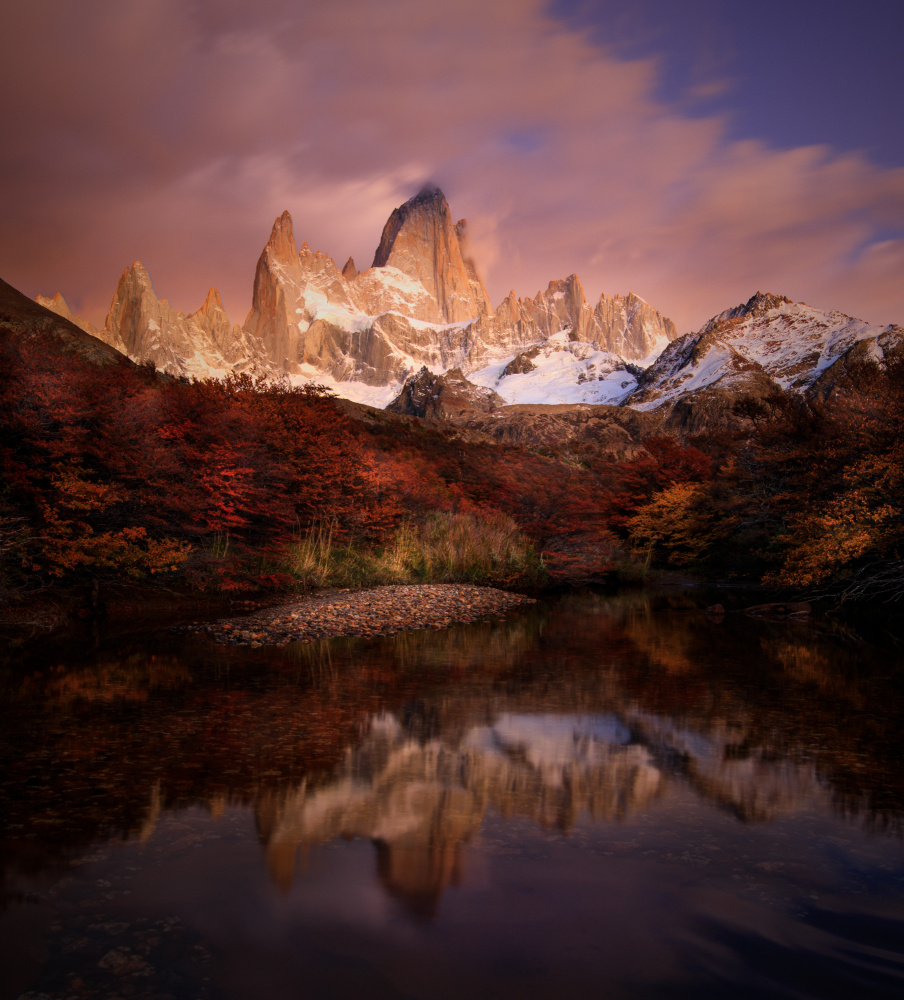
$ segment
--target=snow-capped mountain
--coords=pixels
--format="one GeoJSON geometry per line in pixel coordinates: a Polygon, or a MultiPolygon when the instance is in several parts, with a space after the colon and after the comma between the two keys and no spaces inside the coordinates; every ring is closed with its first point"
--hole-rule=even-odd
{"type": "Polygon", "coordinates": [[[717,408],[727,413],[737,395],[762,396],[777,390],[828,392],[855,359],[879,359],[904,348],[900,326],[876,327],[837,312],[823,312],[776,295],[758,293],[746,303],[717,315],[699,331],[679,337],[673,323],[637,296],[604,296],[592,307],[576,274],[553,282],[531,299],[510,294],[494,309],[468,251],[466,220],[455,222],[442,191],[427,187],[390,214],[370,267],[361,272],[350,257],[340,271],[332,257],[296,243],[291,215],[285,211],[276,221],[256,267],[251,311],[242,327],[230,323],[216,289],[211,289],[202,308],[186,316],[156,295],[147,270],[137,261],[124,271],[102,331],[74,316],[61,296],[38,301],[137,361],[153,361],[159,368],[178,375],[221,376],[230,371],[255,370],[285,376],[297,384],[316,380],[352,400],[381,407],[398,400],[403,413],[437,409],[411,401],[431,391],[424,377],[451,376],[440,384],[448,400],[438,408],[451,414],[515,404],[628,406],[643,411],[671,412],[676,406],[696,408],[695,421],[711,419],[717,408]]]}
{"type": "MultiPolygon", "coordinates": [[[[718,314],[698,331],[670,341],[656,357],[656,352],[636,363],[575,337],[574,327],[563,329],[540,343],[471,372],[463,385],[460,371],[454,387],[454,402],[415,403],[421,397],[407,385],[391,407],[401,412],[428,415],[428,411],[447,418],[471,421],[479,411],[501,419],[514,414],[498,405],[498,400],[506,404],[588,404],[627,407],[665,419],[670,428],[693,432],[734,422],[734,403],[743,396],[762,398],[778,391],[829,394],[857,361],[868,359],[882,363],[890,355],[904,352],[904,329],[898,326],[874,326],[836,311],[826,312],[771,294],[757,293],[746,303],[718,314]],[[476,390],[493,391],[494,405],[488,407],[476,390]]],[[[423,374],[412,378],[413,388],[422,390],[423,374]]],[[[449,388],[441,382],[436,390],[448,396],[449,388]]]]}
{"type": "MultiPolygon", "coordinates": [[[[251,311],[242,327],[231,325],[214,288],[200,310],[185,316],[155,294],[148,271],[137,261],[122,276],[103,330],[91,332],[137,361],[150,361],[172,374],[204,376],[251,368],[286,375],[295,382],[317,381],[354,400],[382,406],[397,396],[406,378],[424,367],[437,374],[457,368],[467,376],[480,371],[482,381],[495,377],[487,366],[509,364],[525,351],[536,351],[520,363],[542,372],[533,381],[547,381],[544,397],[556,402],[613,400],[623,395],[635,377],[624,365],[653,357],[678,334],[673,324],[636,295],[603,297],[592,307],[576,274],[553,282],[532,298],[518,298],[512,291],[494,311],[467,248],[466,220],[454,221],[444,194],[428,187],[393,212],[385,226],[371,267],[361,272],[350,258],[340,271],[332,257],[297,243],[288,211],[277,219],[256,267],[251,311]]],[[[535,398],[515,381],[500,395],[506,400],[535,398]]],[[[76,322],[64,300],[59,296],[40,303],[76,322]]]]}
{"type": "Polygon", "coordinates": [[[836,311],[824,312],[777,295],[758,293],[746,303],[717,315],[696,333],[688,334],[670,343],[640,379],[638,388],[627,400],[628,405],[643,410],[653,410],[696,394],[717,391],[734,395],[762,393],[779,389],[795,392],[829,391],[854,360],[868,358],[881,362],[889,354],[904,350],[904,329],[894,325],[878,327],[836,311]]]}

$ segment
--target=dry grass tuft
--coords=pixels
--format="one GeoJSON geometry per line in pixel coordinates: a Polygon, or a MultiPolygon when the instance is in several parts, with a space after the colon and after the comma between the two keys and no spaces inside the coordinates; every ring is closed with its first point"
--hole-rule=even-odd
{"type": "Polygon", "coordinates": [[[369,586],[391,583],[420,583],[463,582],[488,585],[539,584],[545,580],[545,569],[535,549],[513,520],[502,514],[473,515],[469,514],[432,513],[420,520],[406,520],[397,530],[391,542],[381,550],[368,550],[336,543],[334,524],[320,522],[290,546],[282,566],[305,588],[333,586],[369,586]]]}

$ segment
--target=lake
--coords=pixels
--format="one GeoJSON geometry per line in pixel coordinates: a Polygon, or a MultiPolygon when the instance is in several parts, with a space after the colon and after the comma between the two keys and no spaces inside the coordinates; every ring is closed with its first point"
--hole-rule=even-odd
{"type": "Polygon", "coordinates": [[[876,647],[831,622],[770,622],[735,613],[708,618],[703,594],[679,590],[612,594],[590,591],[549,598],[497,620],[367,640],[340,639],[259,649],[215,646],[200,634],[169,631],[71,635],[7,645],[0,670],[2,785],[0,789],[0,999],[403,998],[891,997],[904,995],[904,670],[893,640],[876,647]]]}

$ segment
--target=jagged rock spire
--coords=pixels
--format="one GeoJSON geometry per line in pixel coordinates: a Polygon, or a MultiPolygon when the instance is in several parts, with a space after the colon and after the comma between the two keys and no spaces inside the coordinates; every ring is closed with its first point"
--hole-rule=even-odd
{"type": "Polygon", "coordinates": [[[220,311],[225,311],[219,291],[215,287],[209,289],[205,301],[199,311],[208,317],[215,312],[220,311]]]}
{"type": "Polygon", "coordinates": [[[487,293],[472,264],[466,258],[460,243],[465,224],[463,219],[457,226],[453,221],[447,200],[439,187],[425,187],[414,197],[393,211],[385,226],[373,262],[374,267],[395,267],[422,284],[436,300],[442,322],[450,323],[472,320],[491,311],[487,293]]]}
{"type": "Polygon", "coordinates": [[[290,213],[286,210],[275,221],[265,251],[272,259],[287,263],[294,263],[298,255],[298,251],[294,237],[293,224],[290,213]]]}

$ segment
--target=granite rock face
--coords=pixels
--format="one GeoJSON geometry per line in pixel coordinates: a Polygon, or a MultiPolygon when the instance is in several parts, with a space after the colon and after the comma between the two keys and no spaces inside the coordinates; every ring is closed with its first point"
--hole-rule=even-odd
{"type": "Polygon", "coordinates": [[[637,295],[629,292],[626,296],[612,296],[602,295],[594,309],[594,316],[599,330],[598,341],[605,349],[630,361],[640,361],[649,358],[663,349],[666,344],[676,339],[678,334],[674,324],[637,295]]]}
{"type": "Polygon", "coordinates": [[[122,274],[103,329],[97,336],[135,361],[150,361],[169,374],[204,376],[249,368],[267,368],[267,360],[256,343],[249,340],[238,326],[231,325],[217,290],[211,288],[201,309],[186,316],[173,308],[167,300],[158,298],[147,270],[140,261],[135,261],[122,274]]]}
{"type": "Polygon", "coordinates": [[[440,324],[472,321],[491,312],[488,296],[472,262],[464,255],[463,244],[466,240],[466,220],[454,224],[446,198],[438,188],[425,188],[416,196],[393,211],[384,228],[373,262],[373,268],[395,267],[424,287],[436,303],[436,311],[431,320],[440,324]]]}
{"type": "Polygon", "coordinates": [[[467,380],[459,368],[452,369],[440,375],[434,374],[424,367],[406,380],[398,397],[385,408],[391,412],[420,417],[458,421],[475,414],[491,414],[504,405],[504,400],[491,390],[477,386],[467,380]]]}
{"type": "Polygon", "coordinates": [[[291,370],[292,359],[298,359],[298,333],[295,314],[289,311],[295,307],[292,291],[300,276],[300,266],[291,217],[287,211],[274,222],[269,239],[257,263],[253,288],[252,309],[244,325],[245,332],[260,343],[265,354],[280,368],[291,370]]]}
{"type": "Polygon", "coordinates": [[[436,301],[420,281],[390,263],[359,272],[351,257],[340,272],[331,256],[311,250],[306,243],[297,249],[290,215],[286,211],[276,222],[257,266],[251,311],[243,329],[247,337],[260,343],[264,355],[282,372],[313,377],[323,373],[338,381],[356,381],[372,385],[401,383],[419,362],[444,366],[461,352],[457,339],[462,324],[444,324],[436,301]]]}

